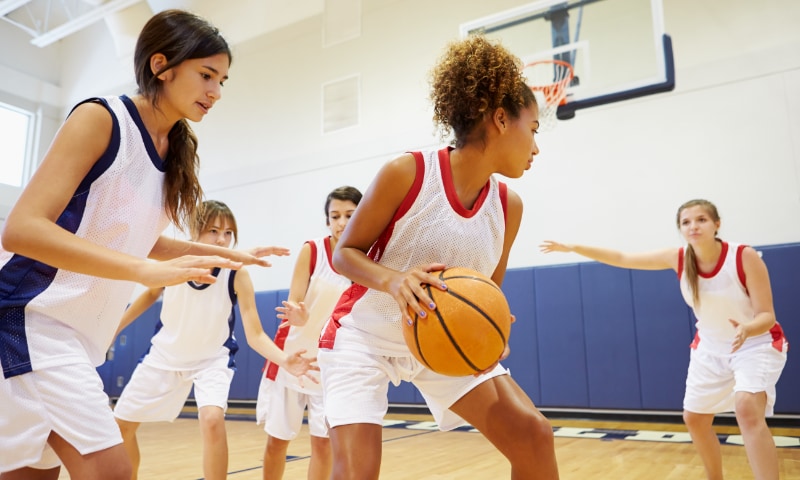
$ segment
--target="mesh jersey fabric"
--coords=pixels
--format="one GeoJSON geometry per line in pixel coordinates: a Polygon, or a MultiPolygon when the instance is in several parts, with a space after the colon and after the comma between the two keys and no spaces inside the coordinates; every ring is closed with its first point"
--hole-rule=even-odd
{"type": "MultiPolygon", "coordinates": [[[[373,260],[391,269],[402,271],[427,263],[442,263],[450,267],[457,266],[470,268],[491,277],[502,255],[505,233],[506,187],[491,176],[470,209],[466,209],[459,201],[454,187],[450,165],[450,147],[421,153],[413,152],[418,167],[415,181],[394,217],[368,253],[373,260]]],[[[411,355],[403,339],[399,306],[389,294],[354,284],[343,295],[322,333],[320,348],[345,348],[378,355],[395,356],[411,355]]]]}
{"type": "MultiPolygon", "coordinates": [[[[55,268],[24,256],[0,251],[0,361],[5,378],[46,367],[88,361],[95,365],[102,364],[122,314],[135,287],[132,282],[104,279],[55,268]]],[[[168,224],[164,201],[164,165],[132,101],[126,96],[87,99],[83,102],[95,102],[105,107],[111,113],[113,125],[109,146],[82,181],[56,223],[77,236],[104,247],[145,259],[168,224]]]]}

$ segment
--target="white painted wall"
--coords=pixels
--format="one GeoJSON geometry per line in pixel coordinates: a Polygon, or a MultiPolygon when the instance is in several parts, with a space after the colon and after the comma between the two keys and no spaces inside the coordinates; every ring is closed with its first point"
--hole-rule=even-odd
{"type": "MultiPolygon", "coordinates": [[[[674,43],[678,85],[674,92],[578,111],[576,117],[539,137],[541,152],[530,172],[520,179],[507,181],[525,201],[523,224],[509,264],[510,268],[579,261],[579,256],[538,254],[537,243],[548,238],[642,251],[681,243],[673,220],[679,203],[700,196],[716,202],[723,217],[722,237],[757,245],[800,242],[800,37],[800,3],[793,0],[744,1],[740,0],[665,0],[665,26],[674,43]]],[[[400,152],[437,144],[427,99],[427,73],[446,42],[457,36],[459,24],[528,1],[424,0],[364,0],[362,37],[324,50],[319,15],[235,45],[232,71],[221,101],[196,129],[200,140],[202,179],[209,197],[227,202],[238,216],[242,248],[262,244],[284,245],[297,252],[304,240],[326,233],[321,206],[327,191],[347,183],[365,190],[379,166],[400,152]],[[362,125],[326,136],[321,135],[321,84],[356,73],[362,76],[362,125]]],[[[61,85],[66,106],[85,96],[130,91],[131,66],[115,59],[112,44],[99,24],[61,42],[64,59],[61,85]]],[[[288,288],[295,257],[276,258],[272,269],[251,269],[257,290],[288,288]]]]}

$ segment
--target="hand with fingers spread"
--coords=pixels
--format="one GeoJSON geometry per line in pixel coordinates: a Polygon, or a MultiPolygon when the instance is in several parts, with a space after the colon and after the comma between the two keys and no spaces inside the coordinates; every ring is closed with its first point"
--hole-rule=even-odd
{"type": "Polygon", "coordinates": [[[289,326],[302,326],[307,323],[309,316],[309,312],[304,302],[283,301],[281,306],[274,308],[278,313],[277,318],[283,321],[279,326],[279,328],[285,328],[289,326]]]}
{"type": "Polygon", "coordinates": [[[436,309],[435,305],[422,286],[427,284],[444,291],[447,287],[433,272],[444,270],[446,265],[438,263],[433,263],[416,267],[404,272],[396,272],[389,281],[386,292],[392,296],[400,307],[403,321],[410,325],[414,322],[407,312],[409,307],[413,310],[418,312],[422,318],[426,315],[425,310],[420,307],[420,303],[426,305],[431,309],[436,309]]]}
{"type": "Polygon", "coordinates": [[[276,246],[258,246],[244,252],[255,257],[261,258],[267,256],[286,256],[290,255],[290,251],[288,248],[276,246]]]}
{"type": "Polygon", "coordinates": [[[203,256],[187,255],[170,260],[153,262],[144,262],[140,275],[139,283],[149,287],[159,287],[176,285],[189,281],[193,281],[198,283],[211,284],[217,280],[211,273],[213,268],[241,269],[242,263],[217,256],[203,256]]]}
{"type": "Polygon", "coordinates": [[[540,251],[544,253],[559,252],[572,252],[574,247],[570,245],[564,244],[550,240],[545,240],[539,247],[540,251]]]}
{"type": "Polygon", "coordinates": [[[316,364],[316,358],[306,358],[301,355],[307,353],[307,350],[303,349],[288,355],[284,363],[280,366],[285,369],[289,373],[301,379],[305,377],[309,379],[314,383],[319,383],[319,380],[308,372],[319,371],[319,367],[316,364]]]}
{"type": "Polygon", "coordinates": [[[245,265],[256,265],[264,267],[272,267],[271,263],[261,257],[270,256],[287,256],[291,253],[288,248],[273,246],[262,246],[260,247],[256,247],[246,251],[236,250],[232,250],[231,258],[245,265]]]}

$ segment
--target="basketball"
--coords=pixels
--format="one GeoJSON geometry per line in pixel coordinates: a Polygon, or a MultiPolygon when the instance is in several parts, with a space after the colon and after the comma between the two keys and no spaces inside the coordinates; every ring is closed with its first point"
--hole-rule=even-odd
{"type": "Polygon", "coordinates": [[[506,298],[500,289],[491,279],[476,271],[467,268],[453,267],[438,272],[438,276],[448,287],[445,292],[429,285],[424,285],[426,292],[436,305],[435,311],[423,306],[426,316],[421,318],[418,313],[409,308],[409,314],[415,322],[412,326],[403,321],[403,333],[405,341],[414,357],[433,371],[450,376],[463,376],[475,374],[488,368],[499,360],[507,344],[510,332],[511,314],[506,298]]]}

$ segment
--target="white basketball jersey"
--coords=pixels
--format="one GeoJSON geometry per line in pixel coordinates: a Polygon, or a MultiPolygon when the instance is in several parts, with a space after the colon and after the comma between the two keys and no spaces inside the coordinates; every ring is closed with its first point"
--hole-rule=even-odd
{"type": "Polygon", "coordinates": [[[234,355],[239,348],[234,337],[236,295],[234,288],[235,271],[216,268],[211,272],[218,280],[212,284],[200,284],[189,282],[164,288],[160,320],[156,326],[156,332],[152,338],[150,350],[143,359],[143,363],[166,370],[191,370],[207,368],[213,364],[224,365],[235,368],[234,355]]]}
{"type": "MultiPolygon", "coordinates": [[[[42,368],[88,361],[97,366],[105,362],[105,355],[134,288],[131,282],[105,279],[58,269],[26,257],[0,251],[0,363],[6,378],[42,368]]],[[[132,101],[125,96],[88,99],[104,106],[112,113],[113,127],[109,146],[82,181],[69,203],[57,220],[57,224],[78,236],[96,244],[145,259],[168,223],[164,202],[164,163],[158,154],[132,101]]]]}
{"type": "MultiPolygon", "coordinates": [[[[731,353],[731,345],[735,335],[735,329],[728,319],[734,319],[741,323],[750,322],[754,317],[754,312],[746,285],[746,278],[742,263],[742,252],[746,246],[723,241],[721,254],[714,271],[707,273],[698,272],[699,305],[695,305],[691,288],[685,275],[683,275],[685,260],[685,247],[680,250],[678,272],[682,296],[688,305],[693,309],[696,319],[697,334],[691,347],[726,354],[731,353]]],[[[743,345],[742,350],[754,345],[779,342],[780,346],[776,343],[776,348],[782,349],[783,331],[778,323],[771,331],[757,336],[748,338],[743,345]]]]}
{"type": "MultiPolygon", "coordinates": [[[[394,270],[403,271],[422,264],[442,263],[450,267],[458,266],[474,269],[491,278],[502,255],[505,233],[506,187],[492,176],[484,187],[470,211],[459,202],[453,183],[450,161],[450,148],[423,153],[414,152],[417,163],[417,176],[411,188],[391,222],[370,250],[369,256],[378,263],[394,270]]],[[[331,318],[323,331],[320,343],[320,348],[345,348],[379,355],[394,356],[410,355],[401,331],[401,313],[396,302],[389,294],[355,284],[344,293],[331,318]]]]}
{"type": "MultiPolygon", "coordinates": [[[[309,312],[308,322],[303,327],[288,326],[278,329],[274,343],[290,354],[302,349],[308,350],[304,356],[312,357],[317,355],[320,333],[341,295],[352,283],[349,279],[337,273],[332,264],[332,251],[329,237],[307,241],[311,248],[311,274],[308,287],[303,301],[309,312]]],[[[279,377],[282,384],[295,390],[307,392],[322,392],[321,385],[305,380],[302,387],[298,378],[282,369],[276,364],[266,361],[266,377],[274,380],[279,377]]],[[[288,320],[282,320],[282,325],[288,324],[288,320]]]]}

